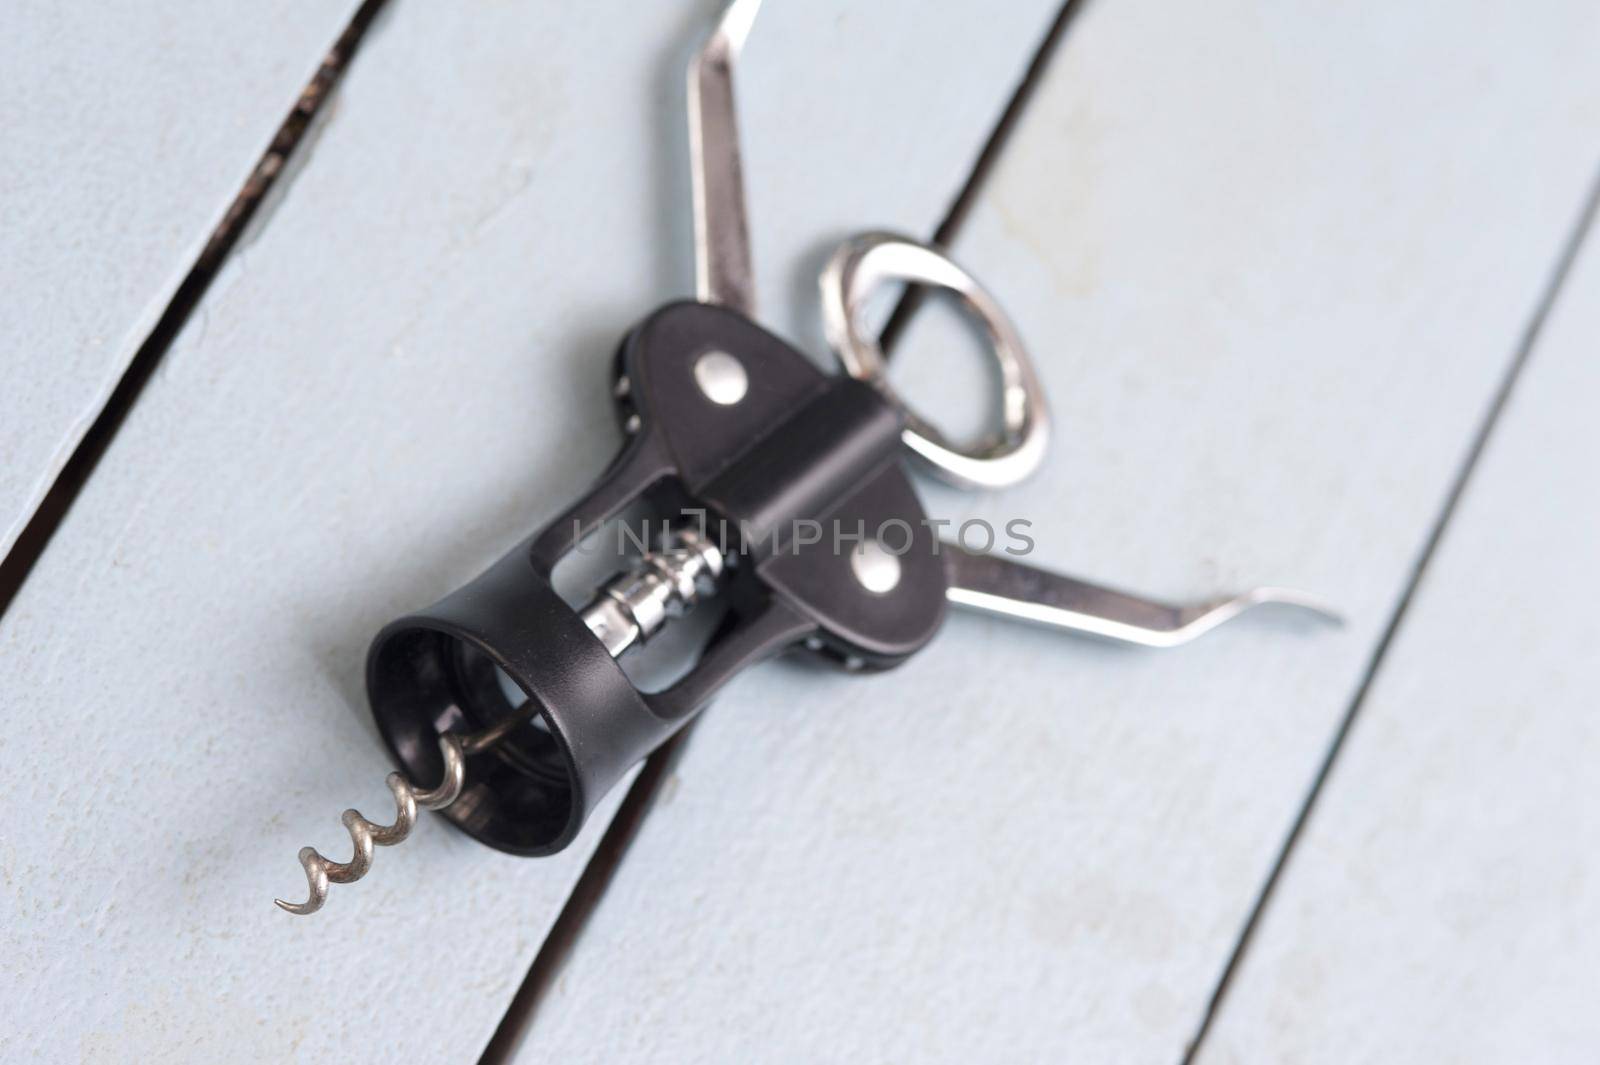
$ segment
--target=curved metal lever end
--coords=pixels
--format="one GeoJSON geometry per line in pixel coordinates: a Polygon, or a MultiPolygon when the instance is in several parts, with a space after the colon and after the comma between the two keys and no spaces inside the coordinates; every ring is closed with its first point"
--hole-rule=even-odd
{"type": "Polygon", "coordinates": [[[1307,611],[1327,623],[1342,624],[1342,617],[1311,594],[1270,585],[1192,605],[1173,606],[1026,565],[1004,557],[972,552],[948,543],[944,545],[949,601],[955,605],[1081,634],[1150,648],[1168,648],[1185,644],[1253,608],[1265,605],[1287,606],[1307,611]]]}
{"type": "Polygon", "coordinates": [[[735,56],[743,47],[761,6],[762,0],[731,0],[724,9],[705,49],[710,51],[717,47],[726,46],[735,56]]]}
{"type": "Polygon", "coordinates": [[[1282,606],[1304,611],[1324,623],[1340,627],[1345,623],[1344,617],[1319,597],[1299,590],[1274,586],[1263,586],[1238,594],[1178,609],[1179,627],[1160,633],[1151,633],[1151,639],[1139,641],[1147,646],[1170,647],[1187,643],[1258,606],[1282,606]]]}

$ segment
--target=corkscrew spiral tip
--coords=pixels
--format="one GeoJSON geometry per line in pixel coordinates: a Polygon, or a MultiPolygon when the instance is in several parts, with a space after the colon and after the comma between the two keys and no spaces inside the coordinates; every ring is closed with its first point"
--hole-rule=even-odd
{"type": "Polygon", "coordinates": [[[342,821],[352,840],[353,854],[350,860],[342,863],[329,860],[312,847],[301,848],[298,857],[307,877],[309,893],[305,903],[293,903],[280,899],[274,900],[279,908],[296,915],[308,915],[320,909],[326,900],[330,884],[355,882],[365,876],[371,867],[375,846],[394,846],[408,837],[416,822],[418,808],[439,809],[448,806],[460,796],[465,783],[465,758],[462,738],[449,732],[439,739],[445,774],[440,784],[431,790],[418,790],[399,772],[390,773],[386,782],[396,803],[395,821],[389,825],[374,824],[353,808],[343,812],[342,821]]]}

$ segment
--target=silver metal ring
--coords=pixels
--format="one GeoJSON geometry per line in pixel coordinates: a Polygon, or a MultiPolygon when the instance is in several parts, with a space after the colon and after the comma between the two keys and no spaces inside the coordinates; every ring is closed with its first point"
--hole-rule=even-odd
{"type": "Polygon", "coordinates": [[[848,374],[874,386],[900,410],[905,418],[904,444],[944,480],[963,488],[990,489],[1016,485],[1035,471],[1044,457],[1049,433],[1049,417],[1041,386],[1016,331],[992,297],[969,274],[938,249],[903,236],[875,231],[851,238],[836,251],[820,276],[824,325],[828,341],[848,374]],[[954,444],[939,429],[910,409],[887,382],[885,358],[874,333],[862,319],[868,298],[879,285],[894,281],[926,284],[950,291],[983,327],[1001,380],[1001,432],[965,449],[954,444]]]}

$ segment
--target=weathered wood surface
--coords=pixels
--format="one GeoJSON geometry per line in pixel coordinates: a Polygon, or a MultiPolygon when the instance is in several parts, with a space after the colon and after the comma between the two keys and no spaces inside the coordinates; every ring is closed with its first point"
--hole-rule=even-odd
{"type": "Polygon", "coordinates": [[[0,256],[5,282],[0,332],[0,555],[4,555],[94,418],[356,4],[350,1],[274,0],[264,3],[63,4],[47,0],[15,0],[6,5],[0,50],[0,256]]]}
{"type": "MultiPolygon", "coordinates": [[[[1600,14],[1590,6],[1471,3],[1444,14],[1412,5],[1180,5],[1124,0],[1091,5],[1072,30],[955,250],[1005,301],[1036,350],[1060,429],[1052,461],[1032,483],[987,499],[928,489],[936,516],[1033,519],[1039,561],[1176,598],[1270,580],[1328,593],[1350,618],[1338,634],[1261,616],[1176,653],[1126,653],[988,619],[956,618],[928,653],[891,675],[860,679],[783,664],[739,681],[706,718],[533,1027],[523,1060],[1178,1061],[1325,749],[1358,684],[1585,198],[1600,135],[1600,14]]],[[[918,326],[897,372],[935,410],[970,406],[974,378],[941,319],[918,326]]],[[[1487,710],[1457,718],[1464,681],[1441,682],[1437,721],[1482,722],[1484,750],[1515,727],[1487,710]]],[[[1543,886],[1560,911],[1529,919],[1540,944],[1583,911],[1580,880],[1543,886]]],[[[1295,1035],[1241,1043],[1244,1060],[1282,1060],[1331,1031],[1326,1017],[1295,1035]]],[[[1391,777],[1360,830],[1408,800],[1409,749],[1370,771],[1391,777]]],[[[1543,745],[1559,743],[1550,717],[1519,764],[1535,773],[1543,745]]],[[[1587,815],[1571,809],[1540,838],[1588,831],[1587,815]]],[[[1465,986],[1502,989],[1538,954],[1532,942],[1504,976],[1465,986]]],[[[1560,640],[1537,656],[1554,696],[1562,657],[1560,640]]],[[[1535,885],[1538,868],[1496,875],[1494,892],[1535,885]]],[[[1337,981],[1284,1022],[1293,1027],[1337,993],[1337,981]]],[[[1533,781],[1523,804],[1553,798],[1559,784],[1533,781]]],[[[1488,1014],[1500,1003],[1487,993],[1456,1001],[1488,1014]]],[[[1424,940],[1389,965],[1421,964],[1424,940]]],[[[1432,700],[1418,677],[1402,701],[1432,700]]]]}
{"type": "MultiPolygon", "coordinates": [[[[136,1060],[457,1060],[474,1058],[495,1025],[596,836],[543,863],[497,855],[431,822],[307,921],[279,914],[270,899],[304,890],[294,853],[306,842],[344,855],[338,812],[353,801],[375,817],[387,810],[386,762],[367,719],[360,675],[366,642],[386,619],[448,591],[584,488],[616,447],[604,369],[617,338],[642,312],[692,287],[681,63],[717,7],[616,2],[557,5],[400,3],[370,34],[313,146],[267,222],[231,262],[172,349],[0,625],[0,697],[9,727],[0,739],[0,806],[10,812],[0,849],[8,911],[0,931],[7,1008],[0,1057],[136,1060]]],[[[929,233],[964,177],[1054,11],[1054,3],[927,5],[902,0],[868,5],[771,4],[750,43],[740,88],[765,320],[817,347],[812,275],[833,240],[869,224],[929,233]]],[[[810,678],[792,678],[786,702],[814,692],[810,678]]]]}
{"type": "Polygon", "coordinates": [[[1600,971],[1600,810],[1594,802],[1596,765],[1600,765],[1600,683],[1595,674],[1594,603],[1600,599],[1600,497],[1582,470],[1600,451],[1600,359],[1600,253],[1593,234],[1448,530],[1208,1039],[1204,1062],[1588,1062],[1600,1046],[1600,1016],[1593,1007],[1595,974],[1600,971]]]}

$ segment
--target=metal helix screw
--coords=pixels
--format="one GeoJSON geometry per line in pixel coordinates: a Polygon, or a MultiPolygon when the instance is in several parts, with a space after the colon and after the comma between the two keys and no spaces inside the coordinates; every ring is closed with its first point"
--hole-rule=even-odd
{"type": "Polygon", "coordinates": [[[396,802],[396,817],[393,824],[386,826],[374,824],[353,808],[345,810],[341,820],[354,843],[354,854],[347,863],[332,862],[310,846],[301,849],[298,856],[308,880],[309,896],[306,902],[296,904],[277,898],[276,905],[287,912],[299,915],[309,915],[323,907],[331,883],[349,883],[360,879],[370,870],[375,846],[391,846],[406,840],[415,825],[418,808],[437,809],[447,806],[459,797],[465,783],[465,765],[462,739],[451,732],[439,738],[445,766],[443,781],[431,790],[419,791],[399,771],[390,773],[385,780],[396,802]]]}
{"type": "Polygon", "coordinates": [[[275,905],[296,916],[314,914],[325,903],[330,883],[350,883],[362,878],[371,867],[375,846],[394,846],[408,837],[416,822],[418,808],[434,810],[445,808],[458,799],[465,785],[465,757],[486,750],[532,714],[532,704],[524,704],[520,713],[492,727],[464,737],[453,732],[440,736],[440,750],[445,764],[442,782],[431,790],[419,790],[397,770],[385,779],[397,805],[395,823],[385,826],[374,824],[352,808],[345,811],[341,818],[354,843],[353,858],[344,863],[330,861],[312,847],[301,848],[298,857],[308,879],[309,897],[305,903],[290,903],[278,898],[275,905]]]}

